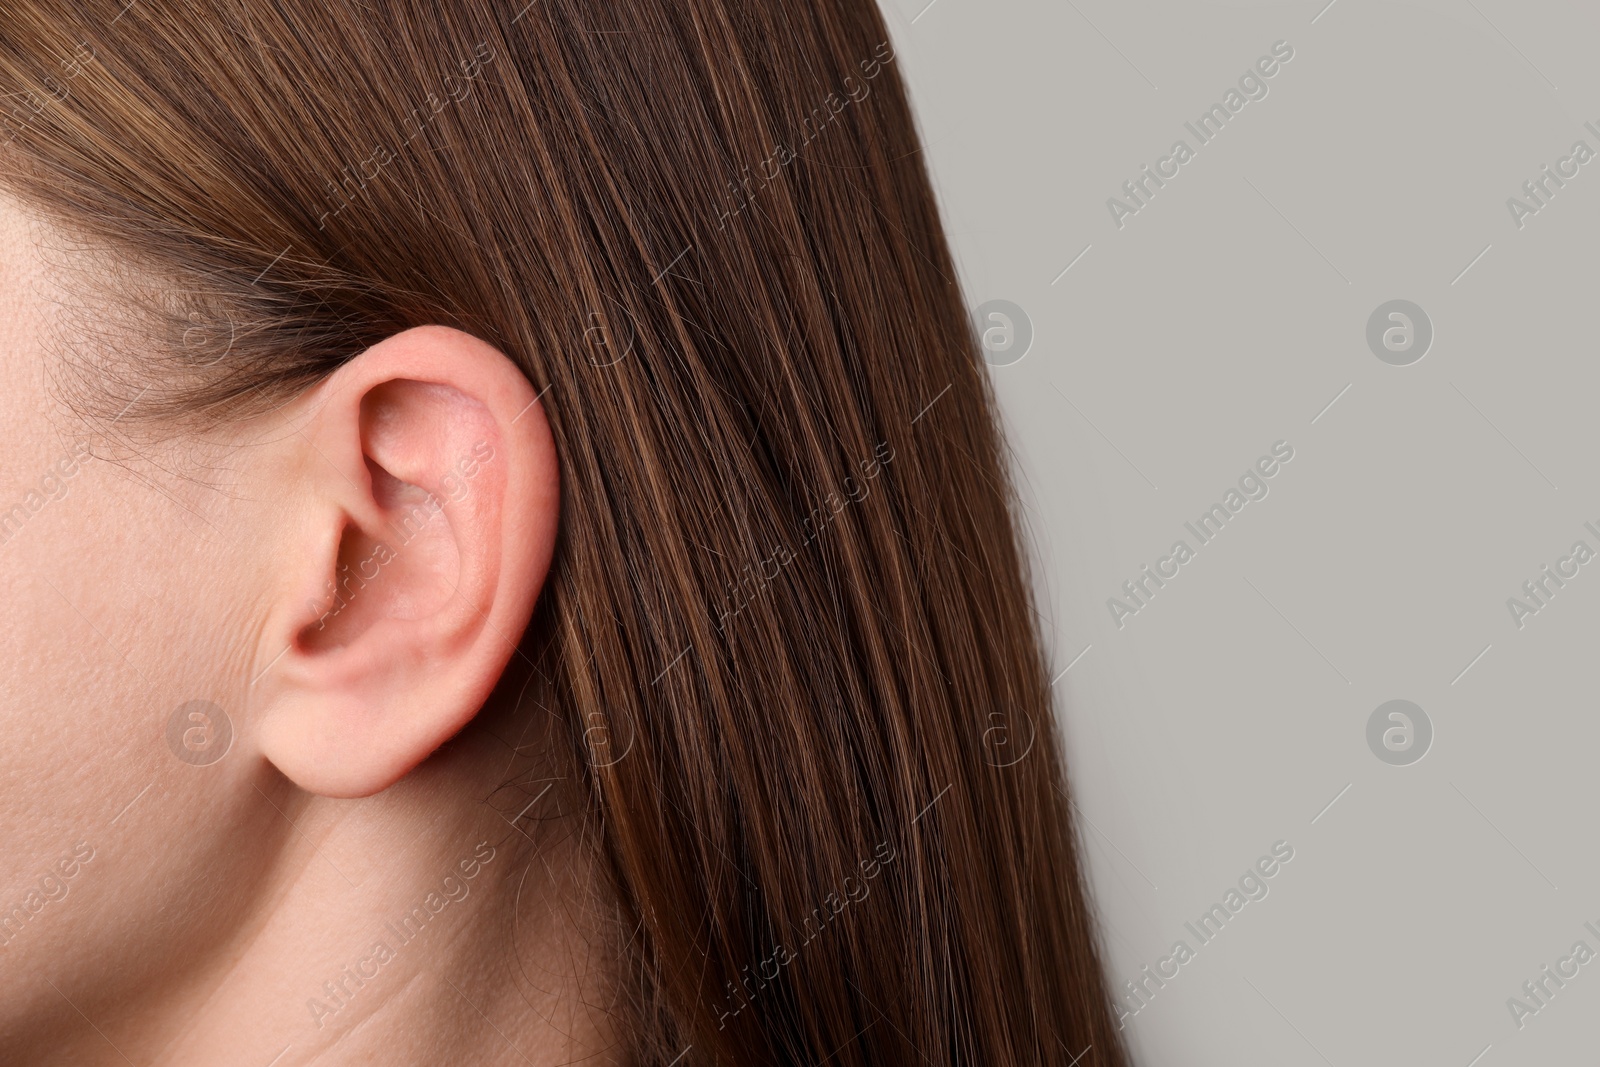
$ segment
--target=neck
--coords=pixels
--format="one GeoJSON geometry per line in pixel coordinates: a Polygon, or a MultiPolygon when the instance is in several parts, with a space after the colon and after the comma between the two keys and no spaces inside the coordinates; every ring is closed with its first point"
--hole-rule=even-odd
{"type": "Polygon", "coordinates": [[[272,849],[265,875],[252,885],[220,887],[213,898],[223,932],[200,957],[188,959],[73,1044],[58,1049],[61,1063],[342,1067],[345,1063],[551,1065],[592,1057],[603,1063],[609,1042],[603,1019],[579,1006],[599,1001],[596,976],[606,973],[579,924],[591,893],[586,864],[554,816],[558,802],[560,781],[502,788],[516,772],[510,750],[485,732],[475,730],[379,797],[346,802],[308,796],[267,767],[260,783],[263,841],[240,841],[240,847],[272,849]]]}

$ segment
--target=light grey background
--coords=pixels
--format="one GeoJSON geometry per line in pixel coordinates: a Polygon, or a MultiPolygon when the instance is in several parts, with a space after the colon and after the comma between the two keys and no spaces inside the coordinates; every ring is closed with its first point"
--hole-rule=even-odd
{"type": "Polygon", "coordinates": [[[1496,1066],[1594,1063],[1600,1027],[1600,959],[1589,963],[1519,1029],[1506,1003],[1581,940],[1600,953],[1600,879],[1593,654],[1600,631],[1600,560],[1589,564],[1519,629],[1506,602],[1581,539],[1600,552],[1600,438],[1595,425],[1600,158],[1588,164],[1519,230],[1505,202],[1582,140],[1599,153],[1598,7],[1513,0],[1218,2],[1127,0],[884,0],[970,303],[1007,298],[1028,312],[1036,338],[1022,361],[990,370],[1007,417],[1037,558],[1041,609],[1059,677],[1056,690],[1113,983],[1134,978],[1187,930],[1277,840],[1296,855],[1127,1025],[1139,1064],[1496,1066]],[[1294,446],[1294,460],[1120,630],[1105,603],[1170,545],[1279,439],[1294,446]],[[1280,39],[1295,57],[1120,230],[1105,204],[1186,129],[1280,39]],[[1370,313],[1397,297],[1420,304],[1436,329],[1431,351],[1411,367],[1380,362],[1364,339],[1370,313]],[[1409,767],[1380,762],[1365,741],[1368,716],[1396,697],[1416,702],[1433,722],[1432,750],[1409,767]]]}

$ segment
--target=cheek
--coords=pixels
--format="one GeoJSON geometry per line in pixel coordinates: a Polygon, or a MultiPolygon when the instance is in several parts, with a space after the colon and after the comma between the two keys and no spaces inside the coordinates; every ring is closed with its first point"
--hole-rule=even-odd
{"type": "MultiPolygon", "coordinates": [[[[258,623],[235,554],[246,541],[198,491],[138,477],[102,460],[87,460],[70,480],[68,493],[30,513],[0,549],[7,578],[0,585],[0,909],[9,910],[20,887],[33,886],[82,840],[95,854],[67,884],[68,894],[40,910],[1,950],[15,965],[0,969],[0,1033],[13,1013],[25,1013],[34,994],[25,976],[43,966],[73,982],[124,981],[209,935],[201,924],[143,923],[140,918],[183,906],[182,895],[210,886],[252,859],[248,850],[221,848],[226,842],[271,840],[281,820],[250,787],[244,644],[258,623]],[[208,724],[171,720],[180,706],[195,700],[215,701],[231,710],[232,745],[220,761],[204,766],[183,761],[173,741],[208,724]],[[123,965],[94,958],[112,944],[123,965]]],[[[3,446],[0,509],[66,451],[59,435],[18,415],[28,429],[3,446]]],[[[15,428],[10,399],[0,399],[0,420],[15,428]]],[[[196,900],[192,915],[222,914],[196,900]]]]}
{"type": "Polygon", "coordinates": [[[0,780],[7,796],[0,808],[0,886],[16,884],[23,873],[12,864],[36,865],[84,826],[106,825],[118,811],[98,811],[124,794],[130,801],[160,767],[150,743],[165,668],[153,654],[155,633],[167,620],[138,602],[142,582],[129,582],[129,572],[140,555],[137,540],[96,512],[97,494],[82,491],[96,479],[92,469],[80,473],[70,494],[34,513],[0,550],[14,579],[5,583],[0,621],[0,780]],[[47,811],[30,812],[16,802],[18,791],[51,798],[47,811]],[[45,851],[17,847],[18,842],[33,842],[45,851]]]}
{"type": "Polygon", "coordinates": [[[0,909],[7,916],[82,843],[94,853],[66,882],[67,892],[2,932],[6,965],[0,968],[0,1036],[59,1011],[59,995],[36,976],[47,972],[82,1005],[128,1002],[140,977],[194,949],[195,939],[218,936],[206,919],[228,909],[183,897],[210,891],[239,864],[259,863],[278,835],[292,832],[251,787],[252,765],[241,753],[205,769],[175,759],[163,735],[171,709],[193,697],[240,700],[240,635],[251,632],[236,566],[226,554],[249,539],[211,516],[170,479],[138,478],[101,460],[87,460],[52,497],[44,486],[84,426],[56,406],[43,338],[52,334],[49,309],[64,304],[44,281],[28,227],[8,199],[0,199],[0,444],[0,909]],[[258,850],[236,848],[240,839],[260,843],[258,850]]]}
{"type": "Polygon", "coordinates": [[[114,766],[109,756],[133,738],[122,713],[139,677],[85,620],[105,614],[99,603],[110,590],[95,590],[92,580],[105,564],[95,544],[107,538],[78,490],[90,471],[79,472],[66,496],[53,498],[44,489],[56,481],[56,464],[70,447],[45,413],[50,408],[38,373],[44,357],[14,334],[0,333],[0,424],[8,427],[0,442],[0,567],[7,577],[0,584],[0,890],[37,881],[75,841],[77,829],[95,814],[90,785],[102,771],[115,782],[137,776],[136,765],[114,766]]]}

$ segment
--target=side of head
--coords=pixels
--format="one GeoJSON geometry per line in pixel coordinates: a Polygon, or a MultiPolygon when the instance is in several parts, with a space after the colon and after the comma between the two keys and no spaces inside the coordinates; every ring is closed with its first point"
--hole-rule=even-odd
{"type": "MultiPolygon", "coordinates": [[[[4,419],[19,429],[0,469],[20,507],[0,549],[18,580],[6,613],[0,788],[24,800],[0,817],[0,891],[16,897],[53,870],[69,893],[30,913],[0,954],[50,971],[60,990],[0,975],[0,1044],[17,1049],[128,1003],[157,976],[204,996],[204,961],[276,913],[287,858],[317,853],[314,825],[378,811],[403,828],[499,820],[506,868],[537,872],[548,848],[581,857],[563,903],[601,948],[617,1058],[640,1062],[1025,1063],[1123,1063],[1075,856],[1048,693],[994,414],[884,24],[871,4],[644,0],[363,4],[355,0],[89,0],[70,15],[26,1],[0,27],[0,86],[14,105],[0,125],[4,419]],[[562,846],[518,822],[547,787],[561,802],[562,846]],[[1014,762],[992,752],[995,713],[1040,741],[1014,762]],[[96,853],[69,879],[55,864],[81,841],[96,853]]],[[[386,876],[379,862],[316,855],[353,885],[386,876]]]]}

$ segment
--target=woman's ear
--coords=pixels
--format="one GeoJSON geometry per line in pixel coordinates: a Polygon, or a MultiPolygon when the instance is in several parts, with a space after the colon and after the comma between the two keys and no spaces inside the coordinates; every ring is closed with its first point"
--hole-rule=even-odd
{"type": "Polygon", "coordinates": [[[421,327],[393,336],[351,360],[289,408],[290,430],[276,445],[283,531],[254,684],[260,752],[285,775],[307,791],[334,797],[368,796],[395,783],[473,718],[493,689],[527,626],[553,554],[559,508],[558,467],[548,423],[528,380],[504,354],[474,337],[445,327],[421,327]]]}

